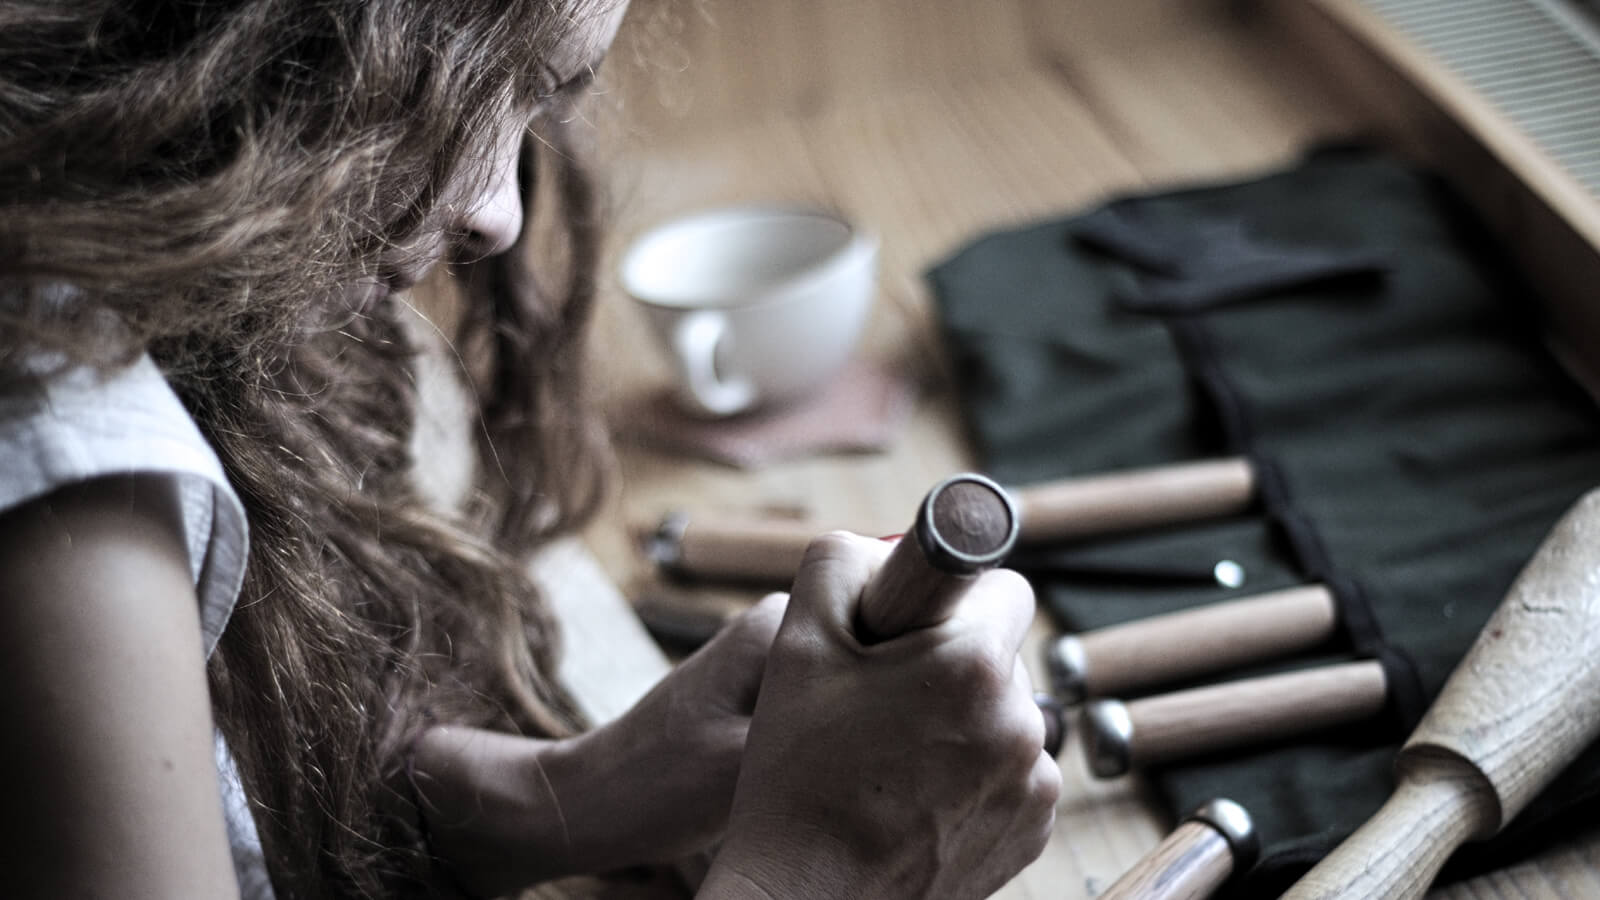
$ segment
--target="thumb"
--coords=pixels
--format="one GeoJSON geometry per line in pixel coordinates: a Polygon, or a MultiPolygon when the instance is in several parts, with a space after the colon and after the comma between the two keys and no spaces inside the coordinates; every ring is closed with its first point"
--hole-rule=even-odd
{"type": "Polygon", "coordinates": [[[785,627],[853,634],[853,626],[864,589],[890,553],[892,543],[845,532],[830,532],[813,540],[808,546],[793,585],[785,627]]]}

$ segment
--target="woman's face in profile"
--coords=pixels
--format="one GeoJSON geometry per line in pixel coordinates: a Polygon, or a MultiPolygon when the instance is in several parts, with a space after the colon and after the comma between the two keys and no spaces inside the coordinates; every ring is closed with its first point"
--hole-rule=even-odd
{"type": "MultiPolygon", "coordinates": [[[[407,263],[381,275],[385,286],[390,293],[408,289],[446,258],[473,260],[505,253],[516,243],[523,225],[523,209],[518,170],[524,136],[529,133],[530,110],[507,109],[481,143],[464,157],[469,164],[461,167],[446,185],[441,196],[441,221],[432,229],[420,253],[415,247],[406,250],[407,263]]],[[[546,63],[559,93],[588,82],[613,40],[627,7],[627,0],[621,0],[594,11],[581,22],[569,41],[546,63]]]]}

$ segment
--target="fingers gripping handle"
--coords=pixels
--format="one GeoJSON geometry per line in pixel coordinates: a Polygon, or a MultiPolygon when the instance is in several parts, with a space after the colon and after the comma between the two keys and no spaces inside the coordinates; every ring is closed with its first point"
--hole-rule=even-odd
{"type": "Polygon", "coordinates": [[[858,613],[858,636],[864,641],[886,640],[909,631],[938,624],[947,619],[960,596],[982,571],[996,566],[1010,553],[1018,534],[1020,520],[1015,503],[999,485],[982,475],[960,474],[938,483],[925,497],[909,532],[899,541],[863,594],[858,613]]]}

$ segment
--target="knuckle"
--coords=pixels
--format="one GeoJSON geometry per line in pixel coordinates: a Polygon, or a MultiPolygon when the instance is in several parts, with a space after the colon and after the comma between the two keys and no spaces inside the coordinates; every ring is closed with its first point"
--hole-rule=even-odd
{"type": "Polygon", "coordinates": [[[829,663],[829,658],[824,645],[810,629],[797,627],[786,627],[777,630],[768,655],[769,666],[774,664],[801,672],[810,672],[829,663]]]}
{"type": "Polygon", "coordinates": [[[1028,847],[1028,857],[1030,862],[1042,855],[1048,846],[1051,835],[1053,833],[1056,815],[1053,805],[1048,811],[1039,826],[1035,829],[1028,847]]]}
{"type": "Polygon", "coordinates": [[[1037,767],[1035,777],[1035,786],[1034,795],[1047,811],[1050,819],[1054,819],[1054,811],[1061,797],[1063,789],[1063,777],[1059,765],[1052,762],[1045,762],[1037,767]]]}
{"type": "Polygon", "coordinates": [[[1030,612],[1034,609],[1036,601],[1032,586],[1023,575],[1012,569],[998,568],[985,573],[981,580],[985,583],[984,588],[1004,597],[1011,603],[1026,607],[1030,612]]]}
{"type": "Polygon", "coordinates": [[[1014,757],[1020,767],[1024,765],[1031,767],[1042,751],[1045,737],[1042,717],[1031,703],[1014,729],[1011,739],[1014,757]]]}
{"type": "Polygon", "coordinates": [[[808,567],[848,559],[856,552],[858,537],[846,531],[829,531],[814,538],[809,542],[804,553],[802,565],[808,567]]]}
{"type": "Polygon", "coordinates": [[[978,707],[992,709],[997,702],[1008,693],[1012,685],[1012,664],[1009,658],[1003,659],[986,647],[975,645],[951,659],[950,668],[953,676],[965,695],[978,707]]]}
{"type": "Polygon", "coordinates": [[[735,627],[745,630],[769,643],[778,630],[784,616],[787,606],[788,594],[776,591],[763,598],[735,620],[735,627]]]}

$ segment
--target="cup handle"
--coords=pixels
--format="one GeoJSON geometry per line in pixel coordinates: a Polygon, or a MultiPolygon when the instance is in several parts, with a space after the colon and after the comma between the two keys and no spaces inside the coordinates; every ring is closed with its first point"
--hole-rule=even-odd
{"type": "Polygon", "coordinates": [[[737,413],[749,407],[754,399],[754,386],[745,378],[724,379],[719,376],[715,363],[717,347],[725,340],[727,321],[723,314],[709,310],[694,311],[679,321],[673,333],[673,346],[684,375],[688,391],[694,402],[706,413],[719,416],[737,413]]]}

